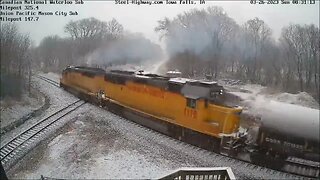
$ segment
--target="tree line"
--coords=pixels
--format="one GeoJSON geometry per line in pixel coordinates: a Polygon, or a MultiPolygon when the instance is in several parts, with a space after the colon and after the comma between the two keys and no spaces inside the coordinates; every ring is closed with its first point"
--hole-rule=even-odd
{"type": "Polygon", "coordinates": [[[279,39],[275,40],[269,27],[262,19],[257,18],[251,19],[240,25],[238,24],[220,7],[213,6],[206,9],[193,9],[178,15],[172,19],[166,18],[159,20],[155,31],[159,33],[161,38],[165,38],[165,41],[170,58],[166,65],[172,69],[179,69],[186,77],[205,77],[214,79],[223,78],[236,78],[247,82],[260,84],[278,88],[284,91],[295,93],[299,91],[305,91],[311,93],[319,102],[319,65],[320,41],[319,28],[313,24],[307,25],[291,24],[283,28],[279,39]]]}
{"type": "Polygon", "coordinates": [[[117,40],[122,38],[124,31],[123,27],[117,20],[113,19],[108,22],[101,21],[95,18],[88,18],[75,21],[71,21],[64,26],[64,31],[69,35],[63,38],[58,36],[59,35],[45,37],[40,43],[39,46],[33,49],[33,59],[38,67],[37,68],[47,72],[49,71],[60,72],[64,68],[69,65],[82,65],[86,64],[86,55],[92,52],[96,49],[102,46],[106,46],[117,40]]]}
{"type": "Polygon", "coordinates": [[[8,96],[20,98],[22,91],[26,89],[28,90],[31,87],[27,84],[23,82],[30,81],[31,71],[31,52],[30,54],[31,40],[29,35],[20,33],[17,25],[12,23],[1,23],[0,39],[1,39],[0,43],[1,47],[0,51],[1,69],[1,81],[0,86],[1,94],[1,98],[8,96]]]}
{"type": "Polygon", "coordinates": [[[33,51],[33,59],[40,70],[47,71],[61,72],[67,65],[86,65],[98,67],[105,67],[110,66],[113,64],[120,64],[150,60],[154,57],[161,57],[162,50],[160,46],[153,43],[142,35],[125,32],[124,27],[115,19],[105,22],[92,17],[75,21],[71,21],[64,26],[64,31],[68,36],[63,38],[58,36],[51,36],[45,37],[33,51]]]}
{"type": "Polygon", "coordinates": [[[86,55],[104,44],[109,44],[113,41],[120,39],[123,34],[123,26],[114,19],[108,22],[104,22],[94,18],[88,18],[76,21],[71,21],[65,25],[64,30],[69,36],[65,38],[62,38],[56,35],[54,36],[48,36],[44,38],[37,47],[31,46],[31,40],[29,35],[21,33],[18,28],[17,24],[13,23],[2,23],[0,36],[1,38],[1,98],[9,96],[12,97],[20,98],[22,92],[28,90],[30,87],[31,69],[35,71],[39,70],[47,72],[52,71],[59,72],[68,65],[78,65],[85,64],[84,56],[86,55]]]}
{"type": "Polygon", "coordinates": [[[92,17],[68,22],[64,27],[64,31],[68,37],[61,37],[57,35],[44,37],[37,47],[31,46],[31,41],[30,37],[19,32],[17,24],[11,23],[4,23],[1,27],[1,98],[6,96],[17,97],[21,95],[22,91],[27,90],[24,85],[30,85],[31,70],[36,71],[40,70],[46,72],[56,72],[60,73],[63,69],[70,65],[86,65],[98,67],[106,67],[114,64],[137,63],[141,63],[141,61],[154,61],[162,57],[162,50],[160,46],[150,41],[140,34],[136,34],[124,31],[124,27],[115,19],[108,21],[101,21],[92,17]]]}

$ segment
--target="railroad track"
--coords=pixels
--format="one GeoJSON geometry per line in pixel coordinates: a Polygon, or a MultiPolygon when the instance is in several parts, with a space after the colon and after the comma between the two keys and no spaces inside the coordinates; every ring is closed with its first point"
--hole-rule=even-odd
{"type": "Polygon", "coordinates": [[[77,109],[86,103],[86,102],[82,100],[78,100],[63,108],[43,119],[29,128],[18,135],[12,139],[0,148],[0,159],[4,167],[6,166],[10,166],[11,162],[15,160],[24,155],[31,145],[42,139],[44,135],[48,134],[52,128],[59,124],[59,120],[77,109]]]}
{"type": "Polygon", "coordinates": [[[40,75],[38,75],[34,76],[45,81],[53,85],[54,86],[59,87],[60,89],[60,84],[59,83],[55,81],[40,75]]]}
{"type": "MultiPolygon", "coordinates": [[[[265,173],[267,175],[276,176],[276,178],[271,176],[271,179],[279,179],[277,178],[286,179],[312,178],[319,179],[319,162],[313,162],[311,161],[307,162],[306,160],[295,158],[289,158],[283,162],[284,166],[280,169],[275,168],[272,166],[256,164],[250,161],[237,158],[238,157],[232,157],[222,154],[207,150],[179,140],[161,133],[137,123],[125,118],[122,118],[136,127],[141,129],[146,132],[162,137],[163,140],[168,141],[174,142],[176,144],[180,144],[186,147],[181,148],[187,150],[189,149],[194,151],[195,150],[197,154],[201,154],[201,156],[210,159],[215,158],[213,159],[222,160],[234,164],[235,169],[239,167],[246,167],[248,170],[248,172],[253,171],[257,171],[265,173]]],[[[270,179],[265,177],[257,177],[259,178],[270,179]]]]}
{"type": "MultiPolygon", "coordinates": [[[[153,130],[137,123],[132,121],[125,118],[121,118],[138,129],[142,130],[143,134],[150,134],[150,136],[161,137],[161,143],[165,143],[168,146],[172,146],[172,144],[178,145],[177,149],[183,149],[188,152],[193,152],[199,156],[203,159],[216,161],[217,162],[222,161],[222,163],[226,162],[229,165],[223,164],[223,166],[229,166],[235,170],[240,167],[244,167],[249,173],[255,176],[254,172],[258,172],[262,174],[262,176],[254,177],[254,179],[258,178],[269,179],[296,179],[301,178],[301,176],[297,176],[291,173],[272,169],[262,166],[257,165],[246,161],[241,160],[227,156],[213,152],[187,143],[174,138],[153,130]]],[[[140,138],[142,142],[144,139],[143,137],[138,138],[138,142],[140,138]]]]}
{"type": "Polygon", "coordinates": [[[287,173],[288,172],[299,175],[303,175],[307,177],[315,178],[319,178],[320,174],[320,163],[318,162],[308,161],[306,160],[293,157],[289,157],[286,161],[286,166],[285,164],[284,169],[287,173]]]}
{"type": "Polygon", "coordinates": [[[205,159],[215,159],[219,161],[221,160],[229,163],[233,164],[233,168],[236,169],[240,167],[244,167],[250,172],[259,172],[264,174],[271,177],[268,178],[264,176],[258,177],[255,178],[274,179],[289,179],[310,178],[314,178],[319,179],[319,163],[318,165],[310,163],[308,164],[300,160],[299,162],[296,158],[289,158],[285,163],[282,169],[278,169],[264,165],[259,165],[249,161],[232,157],[222,154],[221,154],[201,148],[187,143],[166,135],[156,131],[137,123],[123,117],[123,119],[137,128],[139,128],[146,132],[154,135],[160,137],[166,142],[172,141],[175,144],[179,144],[179,146],[185,146],[181,149],[196,151],[195,152],[200,155],[205,159]]]}
{"type": "MultiPolygon", "coordinates": [[[[167,138],[169,138],[178,143],[183,143],[187,145],[189,147],[195,148],[199,151],[206,151],[205,155],[206,154],[210,153],[210,157],[213,154],[226,158],[228,162],[233,162],[240,166],[244,166],[252,170],[259,169],[263,171],[268,172],[272,174],[279,174],[283,173],[283,178],[287,178],[291,177],[290,174],[307,177],[310,178],[319,178],[319,174],[320,168],[319,163],[310,163],[294,158],[288,158],[285,162],[283,169],[277,169],[273,170],[269,168],[256,165],[250,162],[244,161],[240,159],[237,159],[226,156],[221,154],[217,154],[213,152],[203,149],[178,140],[169,136],[161,134],[161,133],[151,130],[148,128],[136,123],[129,120],[127,121],[146,130],[149,132],[152,132],[167,138]]],[[[59,83],[47,78],[43,76],[38,75],[35,77],[37,77],[57,87],[61,87],[59,83]]],[[[2,162],[2,157],[1,160],[2,162]]]]}

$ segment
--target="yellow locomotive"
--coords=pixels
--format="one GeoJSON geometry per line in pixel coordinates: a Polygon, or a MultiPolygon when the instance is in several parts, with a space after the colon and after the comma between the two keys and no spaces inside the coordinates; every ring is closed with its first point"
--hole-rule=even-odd
{"type": "Polygon", "coordinates": [[[83,67],[69,67],[63,70],[60,86],[76,94],[80,97],[90,101],[98,103],[113,112],[133,121],[170,136],[207,149],[220,151],[223,137],[229,137],[238,131],[240,118],[239,116],[242,111],[240,107],[230,107],[223,104],[224,89],[215,82],[201,81],[182,78],[172,78],[151,74],[138,73],[127,71],[106,71],[97,68],[83,67]]]}

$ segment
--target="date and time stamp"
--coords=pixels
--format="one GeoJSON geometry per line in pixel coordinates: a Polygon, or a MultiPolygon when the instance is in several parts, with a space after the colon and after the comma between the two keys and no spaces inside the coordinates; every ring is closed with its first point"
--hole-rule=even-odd
{"type": "MultiPolygon", "coordinates": [[[[63,17],[70,16],[78,16],[77,6],[82,6],[89,2],[84,0],[0,0],[0,22],[19,22],[23,21],[28,22],[33,22],[40,21],[42,17],[55,16],[63,17]],[[59,9],[65,9],[66,5],[67,6],[68,11],[59,9]],[[59,6],[64,6],[64,8],[59,8],[59,6]],[[51,6],[53,8],[47,8],[51,6]]],[[[115,0],[111,1],[108,1],[116,5],[178,5],[182,5],[205,4],[208,0],[115,0]]],[[[311,4],[316,4],[316,0],[246,0],[249,4],[254,5],[294,4],[298,5],[311,4]]]]}
{"type": "Polygon", "coordinates": [[[249,0],[251,4],[316,4],[316,0],[249,0]]]}

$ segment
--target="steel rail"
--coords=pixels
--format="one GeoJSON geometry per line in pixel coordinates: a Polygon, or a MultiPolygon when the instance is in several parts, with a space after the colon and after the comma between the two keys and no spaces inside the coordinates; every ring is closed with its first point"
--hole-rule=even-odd
{"type": "Polygon", "coordinates": [[[57,82],[53,80],[40,75],[38,75],[34,76],[45,81],[55,86],[60,88],[60,84],[57,82]]]}
{"type": "Polygon", "coordinates": [[[10,160],[9,155],[11,155],[20,147],[28,142],[37,135],[38,135],[42,132],[43,132],[50,127],[59,120],[77,109],[86,103],[82,100],[78,100],[61,109],[52,114],[38,122],[22,132],[18,135],[12,139],[0,148],[0,161],[4,163],[10,160]],[[76,107],[71,109],[64,113],[63,112],[65,110],[75,105],[76,105],[76,107]],[[58,117],[51,121],[50,120],[55,116],[58,115],[58,117]],[[76,104],[80,102],[80,103],[81,104],[77,105],[76,104]],[[60,113],[63,113],[61,116],[60,113]],[[49,124],[44,124],[47,123],[49,124]]]}

